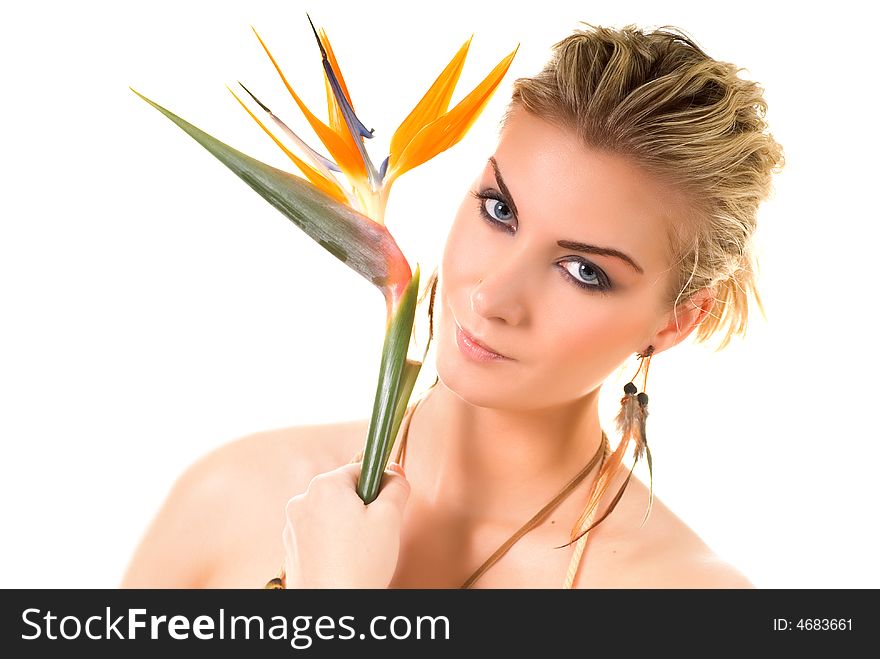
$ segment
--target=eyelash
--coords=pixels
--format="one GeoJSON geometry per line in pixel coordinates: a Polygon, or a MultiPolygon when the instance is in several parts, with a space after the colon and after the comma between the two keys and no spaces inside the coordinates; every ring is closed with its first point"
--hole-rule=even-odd
{"type": "MultiPolygon", "coordinates": [[[[500,193],[491,189],[486,189],[479,191],[471,191],[471,195],[477,199],[478,210],[482,218],[494,228],[510,233],[514,233],[508,225],[494,218],[486,211],[484,201],[489,200],[502,202],[510,208],[510,205],[500,193]]],[[[584,264],[595,272],[599,280],[599,284],[587,284],[572,276],[567,269],[562,268],[565,277],[581,288],[605,295],[614,287],[602,270],[584,259],[576,258],[565,261],[566,263],[573,262],[584,264]]]]}

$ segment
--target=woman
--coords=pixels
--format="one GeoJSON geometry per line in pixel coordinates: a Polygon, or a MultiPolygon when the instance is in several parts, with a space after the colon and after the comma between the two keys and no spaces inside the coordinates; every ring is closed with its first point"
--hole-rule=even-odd
{"type": "MultiPolygon", "coordinates": [[[[722,560],[631,472],[620,445],[613,454],[599,422],[598,399],[603,380],[638,355],[643,395],[650,361],[694,334],[699,342],[720,334],[722,347],[746,329],[749,293],[757,300],[752,239],[759,204],[770,194],[772,174],[783,165],[783,151],[766,130],[761,86],[738,77],[735,66],[710,59],[692,40],[675,28],[644,32],[630,25],[619,30],[587,25],[554,46],[554,56],[537,76],[517,80],[495,152],[487,159],[454,220],[432,288],[431,308],[438,380],[410,409],[396,441],[399,464],[388,467],[378,499],[365,507],[355,490],[368,420],[265,432],[237,440],[200,459],[180,477],[133,557],[123,587],[260,587],[279,570],[287,588],[318,587],[753,587],[745,576],[722,560]],[[549,499],[558,505],[535,515],[549,499]],[[601,500],[585,515],[590,498],[601,500]]],[[[644,415],[647,398],[630,389],[621,402],[644,415]]]]}

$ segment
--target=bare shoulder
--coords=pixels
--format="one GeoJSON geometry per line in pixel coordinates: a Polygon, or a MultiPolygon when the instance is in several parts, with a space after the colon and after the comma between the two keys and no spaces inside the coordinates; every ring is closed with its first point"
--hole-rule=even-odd
{"type": "Polygon", "coordinates": [[[754,584],[743,574],[739,570],[710,551],[706,554],[693,556],[681,565],[682,571],[676,580],[676,585],[667,587],[699,589],[755,589],[754,584]]]}
{"type": "Polygon", "coordinates": [[[339,423],[299,426],[262,431],[235,439],[209,452],[192,463],[177,478],[145,532],[128,565],[121,584],[121,588],[180,588],[201,587],[211,580],[211,576],[240,554],[247,561],[277,562],[282,550],[280,542],[285,504],[290,498],[304,491],[314,475],[334,469],[349,461],[363,442],[365,421],[348,421],[339,423]]]}
{"type": "Polygon", "coordinates": [[[701,537],[677,515],[655,493],[648,519],[642,524],[649,499],[649,488],[634,475],[618,505],[622,509],[613,511],[607,521],[614,519],[606,535],[618,556],[605,582],[591,587],[697,589],[756,588],[749,579],[735,567],[713,551],[701,537]]]}
{"type": "Polygon", "coordinates": [[[685,541],[680,542],[673,539],[662,541],[655,546],[659,549],[657,559],[647,566],[641,587],[652,588],[697,589],[751,589],[755,588],[748,578],[735,567],[720,557],[688,527],[679,521],[683,528],[680,532],[685,541]]]}

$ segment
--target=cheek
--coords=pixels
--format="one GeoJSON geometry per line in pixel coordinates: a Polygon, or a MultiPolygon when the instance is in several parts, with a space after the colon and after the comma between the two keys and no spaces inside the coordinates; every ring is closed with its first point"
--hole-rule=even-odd
{"type": "Polygon", "coordinates": [[[563,308],[545,309],[540,336],[535,338],[547,349],[542,351],[542,361],[557,374],[567,373],[573,387],[586,382],[589,387],[597,386],[613,371],[633,354],[631,348],[637,344],[645,330],[645,315],[643,310],[630,301],[586,294],[582,304],[568,304],[563,308]]]}
{"type": "Polygon", "coordinates": [[[542,344],[548,347],[549,353],[554,361],[563,363],[567,361],[572,364],[583,364],[586,357],[591,363],[600,355],[607,353],[619,339],[619,329],[614,315],[602,308],[599,301],[593,304],[584,301],[584,305],[578,305],[576,309],[570,305],[564,309],[546,310],[542,344]]]}
{"type": "Polygon", "coordinates": [[[629,301],[622,299],[615,300],[612,296],[604,297],[598,294],[583,293],[583,300],[578,300],[579,294],[574,294],[563,298],[568,304],[556,305],[551,309],[544,309],[547,331],[569,345],[584,345],[587,350],[591,346],[625,342],[627,337],[641,327],[644,314],[629,301]]]}
{"type": "Polygon", "coordinates": [[[484,221],[478,217],[474,217],[470,208],[466,208],[466,201],[460,209],[455,219],[448,235],[442,256],[440,268],[448,290],[457,290],[460,285],[469,282],[477,282],[480,278],[479,270],[486,261],[486,251],[488,247],[479,232],[481,228],[478,223],[484,221]]]}

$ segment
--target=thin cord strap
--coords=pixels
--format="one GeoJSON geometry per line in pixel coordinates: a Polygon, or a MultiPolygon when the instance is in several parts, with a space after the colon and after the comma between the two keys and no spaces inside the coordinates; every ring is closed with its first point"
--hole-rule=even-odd
{"type": "Polygon", "coordinates": [[[424,401],[428,394],[439,381],[439,377],[421,396],[410,408],[410,410],[402,424],[402,434],[395,461],[405,469],[406,452],[410,423],[417,407],[424,401]]]}
{"type": "Polygon", "coordinates": [[[403,423],[403,427],[401,439],[396,456],[395,461],[405,469],[406,446],[411,420],[416,408],[417,408],[420,401],[419,401],[413,406],[412,406],[403,423]]]}
{"type": "MultiPolygon", "coordinates": [[[[547,504],[492,554],[465,582],[460,588],[468,589],[523,536],[536,527],[554,510],[559,506],[566,497],[590,472],[595,465],[597,461],[601,459],[600,467],[611,452],[607,436],[603,429],[601,444],[589,463],[547,504]]],[[[406,452],[409,430],[412,418],[416,409],[425,398],[435,382],[411,408],[403,423],[401,438],[395,461],[405,467],[406,452]]],[[[587,534],[578,540],[575,551],[575,556],[569,566],[569,575],[566,580],[567,585],[572,580],[579,564],[587,534]]],[[[589,525],[592,519],[592,513],[584,524],[589,525]]]]}
{"type": "MultiPolygon", "coordinates": [[[[401,427],[397,434],[400,438],[400,442],[395,460],[399,464],[405,469],[406,449],[409,427],[412,417],[419,404],[423,401],[427,394],[434,385],[430,386],[418,401],[409,407],[401,423],[401,427]]],[[[355,455],[350,462],[352,463],[359,462],[363,459],[363,449],[360,449],[355,455]]]]}
{"type": "MultiPolygon", "coordinates": [[[[562,587],[564,589],[571,589],[582,561],[584,550],[590,531],[586,531],[578,540],[576,544],[574,553],[568,567],[566,578],[562,587]]],[[[588,528],[592,521],[599,506],[596,506],[578,529],[577,533],[580,533],[584,528],[588,528]]],[[[603,462],[610,454],[610,447],[606,441],[603,462]]],[[[595,488],[598,484],[598,478],[594,484],[588,496],[588,501],[592,498],[595,488]]]]}
{"type": "Polygon", "coordinates": [[[597,451],[587,465],[547,504],[531,519],[516,532],[491,555],[465,582],[460,589],[468,589],[523,536],[541,523],[570,493],[590,472],[597,462],[604,457],[607,444],[607,437],[603,429],[602,436],[602,441],[597,451]]]}

